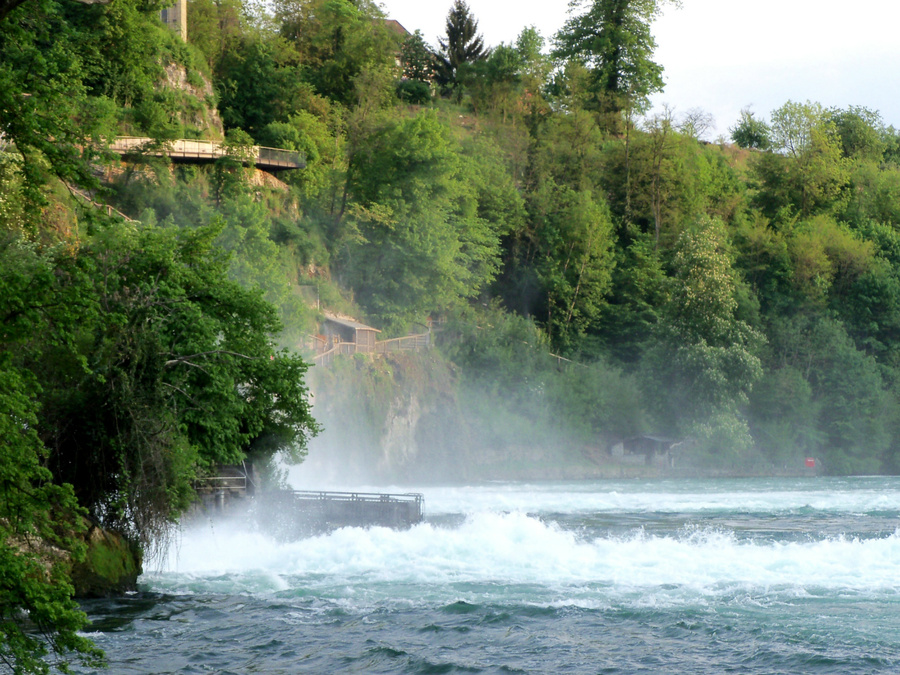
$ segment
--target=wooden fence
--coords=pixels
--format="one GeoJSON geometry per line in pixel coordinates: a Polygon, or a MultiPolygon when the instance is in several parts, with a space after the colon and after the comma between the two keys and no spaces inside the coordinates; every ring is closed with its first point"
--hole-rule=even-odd
{"type": "Polygon", "coordinates": [[[325,366],[330,365],[336,355],[349,355],[357,353],[357,344],[348,342],[336,342],[333,347],[329,350],[316,354],[313,359],[314,364],[325,366]]]}
{"type": "Polygon", "coordinates": [[[71,194],[85,201],[89,205],[97,209],[105,211],[109,217],[115,214],[127,222],[137,223],[137,221],[129,217],[120,211],[107,204],[101,203],[94,200],[91,195],[83,190],[71,185],[68,183],[63,183],[71,194]]]}
{"type": "Polygon", "coordinates": [[[430,348],[431,344],[431,332],[406,336],[375,342],[375,353],[381,354],[404,351],[418,351],[430,348]]]}
{"type": "Polygon", "coordinates": [[[399,337],[381,341],[376,341],[374,350],[360,348],[361,346],[353,342],[344,342],[334,341],[331,349],[320,351],[326,342],[317,336],[313,336],[314,346],[317,352],[313,358],[313,364],[321,366],[329,366],[336,355],[351,355],[357,353],[372,353],[378,355],[408,351],[424,351],[432,346],[430,330],[429,332],[399,337]]]}

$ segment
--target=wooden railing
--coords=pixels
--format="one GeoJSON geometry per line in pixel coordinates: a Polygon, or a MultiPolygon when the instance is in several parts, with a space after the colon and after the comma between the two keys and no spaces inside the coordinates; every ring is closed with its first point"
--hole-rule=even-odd
{"type": "Polygon", "coordinates": [[[395,338],[382,341],[376,341],[375,348],[375,353],[380,354],[403,351],[418,351],[428,349],[431,345],[431,333],[423,333],[395,338]]]}
{"type": "Polygon", "coordinates": [[[115,214],[127,222],[138,222],[108,204],[101,203],[94,200],[90,194],[81,189],[67,183],[64,184],[71,194],[83,200],[93,207],[106,212],[109,217],[115,214]]]}
{"type": "Polygon", "coordinates": [[[314,364],[324,366],[330,365],[333,361],[335,355],[350,355],[358,352],[356,343],[344,342],[338,342],[329,350],[316,354],[313,359],[314,364]]]}
{"type": "MultiPolygon", "coordinates": [[[[321,352],[317,351],[313,359],[314,365],[325,366],[330,365],[336,355],[349,355],[357,353],[372,353],[378,355],[407,351],[421,351],[429,349],[432,345],[431,338],[431,331],[424,333],[404,336],[375,342],[374,349],[361,349],[355,342],[334,342],[331,348],[321,352]]],[[[325,342],[319,336],[311,336],[317,346],[325,342]]]]}

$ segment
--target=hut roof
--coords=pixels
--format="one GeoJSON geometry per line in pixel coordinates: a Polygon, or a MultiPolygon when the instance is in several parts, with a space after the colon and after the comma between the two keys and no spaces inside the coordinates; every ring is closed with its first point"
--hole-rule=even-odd
{"type": "Polygon", "coordinates": [[[635,436],[634,439],[644,439],[659,443],[675,443],[678,439],[652,434],[645,434],[643,435],[635,436]]]}
{"type": "Polygon", "coordinates": [[[370,330],[378,333],[382,332],[378,329],[349,319],[341,318],[333,315],[325,314],[326,320],[336,324],[356,330],[370,330]]]}

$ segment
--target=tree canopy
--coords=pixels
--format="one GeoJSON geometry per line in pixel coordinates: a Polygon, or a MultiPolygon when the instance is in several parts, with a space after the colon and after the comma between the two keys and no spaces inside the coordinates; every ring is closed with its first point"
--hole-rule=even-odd
{"type": "Polygon", "coordinates": [[[438,83],[452,90],[458,90],[461,84],[461,69],[486,57],[488,53],[482,38],[478,33],[478,23],[464,0],[455,0],[446,20],[445,37],[439,38],[440,51],[438,55],[437,74],[438,83]]]}
{"type": "Polygon", "coordinates": [[[586,65],[590,72],[590,106],[599,112],[616,114],[624,110],[644,110],[650,95],[663,89],[663,67],[652,59],[656,44],[651,32],[651,23],[660,13],[664,0],[583,0],[572,5],[572,15],[554,38],[554,54],[557,58],[578,60],[586,65]]]}
{"type": "Polygon", "coordinates": [[[3,284],[17,292],[7,294],[0,315],[10,329],[2,345],[18,367],[32,374],[42,391],[37,398],[42,412],[35,430],[49,451],[48,465],[56,479],[74,486],[75,495],[96,522],[132,535],[148,546],[191,501],[191,480],[213,464],[234,464],[262,450],[264,456],[282,448],[301,458],[307,436],[315,431],[303,382],[305,366],[300,358],[276,351],[270,337],[281,329],[273,307],[226,278],[227,260],[211,250],[218,231],[211,228],[190,233],[154,229],[126,231],[108,231],[80,248],[77,257],[63,251],[37,257],[13,239],[3,244],[3,284]],[[53,316],[39,336],[30,334],[29,323],[53,316]]]}

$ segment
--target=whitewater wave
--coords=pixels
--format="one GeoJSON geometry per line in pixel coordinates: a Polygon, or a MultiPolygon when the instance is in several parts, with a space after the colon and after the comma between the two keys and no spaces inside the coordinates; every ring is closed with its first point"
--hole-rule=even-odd
{"type": "MultiPolygon", "coordinates": [[[[691,514],[768,513],[776,515],[815,512],[834,514],[900,513],[900,479],[893,477],[809,478],[767,479],[636,481],[595,481],[531,483],[486,483],[475,485],[438,487],[401,487],[328,485],[327,489],[372,492],[418,492],[424,494],[428,513],[432,515],[461,514],[485,511],[522,511],[541,514],[556,513],[576,514],[629,513],[680,513],[691,514]]],[[[326,489],[299,482],[305,488],[326,489]]]]}
{"type": "Polygon", "coordinates": [[[840,536],[811,541],[765,542],[741,540],[731,532],[690,526],[669,534],[654,534],[641,531],[589,538],[523,512],[483,512],[468,516],[459,527],[440,527],[426,523],[407,530],[344,528],[329,534],[284,544],[256,532],[208,527],[184,532],[180,545],[172,549],[160,568],[145,575],[142,582],[152,590],[188,592],[313,593],[320,596],[340,597],[378,594],[411,601],[428,595],[438,601],[466,595],[528,598],[556,604],[562,599],[580,604],[624,597],[640,598],[642,602],[677,602],[678,598],[748,594],[748,598],[810,595],[820,591],[900,596],[900,532],[866,540],[840,536]]]}
{"type": "Polygon", "coordinates": [[[714,491],[692,482],[689,489],[660,491],[656,485],[654,490],[641,491],[640,486],[591,484],[570,490],[543,491],[527,485],[492,486],[472,488],[440,488],[423,490],[430,513],[464,513],[477,510],[526,511],[538,513],[769,513],[778,515],[802,512],[845,513],[854,514],[900,512],[900,491],[879,489],[838,491],[825,486],[817,490],[779,490],[767,491],[739,489],[714,491]]]}

